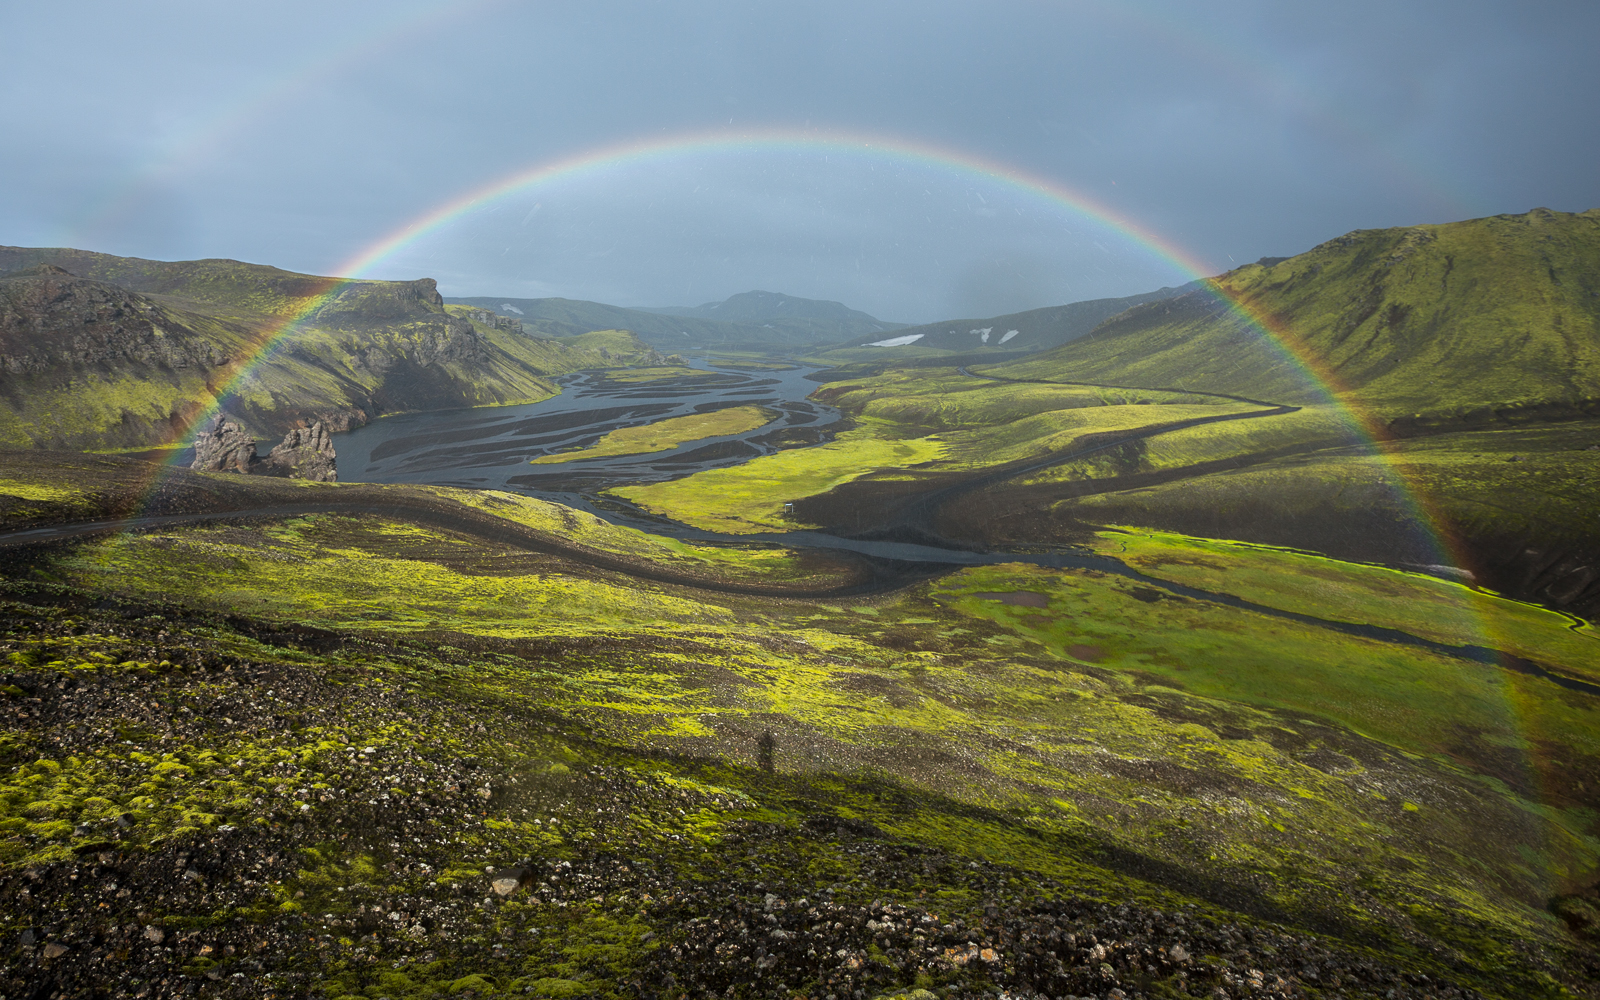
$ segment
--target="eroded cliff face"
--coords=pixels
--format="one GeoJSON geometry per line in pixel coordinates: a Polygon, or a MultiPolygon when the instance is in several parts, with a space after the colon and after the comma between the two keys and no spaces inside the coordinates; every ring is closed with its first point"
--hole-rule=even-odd
{"type": "Polygon", "coordinates": [[[309,427],[291,429],[280,443],[265,457],[257,455],[255,439],[239,424],[223,419],[197,435],[194,442],[195,456],[191,468],[200,471],[266,475],[326,482],[337,482],[336,459],[331,433],[326,425],[318,420],[309,427]]]}
{"type": "Polygon", "coordinates": [[[251,439],[279,435],[321,424],[333,432],[349,430],[385,413],[538,400],[555,391],[544,371],[518,354],[521,338],[505,344],[489,343],[482,328],[446,310],[433,280],[341,283],[332,279],[266,282],[257,266],[235,274],[220,262],[199,262],[191,287],[167,281],[160,293],[145,293],[98,279],[83,278],[47,261],[0,277],[0,447],[137,448],[184,441],[197,417],[222,402],[223,415],[251,439]],[[289,320],[322,295],[327,299],[300,321],[289,320]]]}
{"type": "Polygon", "coordinates": [[[54,375],[57,380],[70,380],[78,369],[93,368],[108,371],[134,365],[172,369],[209,370],[227,361],[226,352],[169,310],[146,297],[111,284],[80,278],[48,263],[0,279],[0,373],[39,376],[54,375]]]}

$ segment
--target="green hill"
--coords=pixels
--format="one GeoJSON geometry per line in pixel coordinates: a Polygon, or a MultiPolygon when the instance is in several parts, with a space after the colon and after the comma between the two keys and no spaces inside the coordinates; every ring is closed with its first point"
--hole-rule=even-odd
{"type": "MultiPolygon", "coordinates": [[[[1524,215],[1504,215],[1455,223],[1353,232],[1281,262],[1248,265],[1213,279],[1216,288],[1262,318],[1331,375],[1342,394],[1389,420],[1418,417],[1451,420],[1535,406],[1581,409],[1600,399],[1600,208],[1576,214],[1537,209],[1524,215]]],[[[1242,394],[1283,402],[1314,402],[1319,394],[1304,368],[1214,294],[1201,290],[1117,314],[1087,336],[1040,356],[984,370],[1009,378],[1117,382],[1242,394]]]]}
{"type": "Polygon", "coordinates": [[[411,410],[522,402],[546,398],[556,390],[547,376],[584,368],[664,360],[629,334],[617,334],[603,346],[535,337],[485,311],[446,308],[431,278],[408,282],[350,282],[228,260],[165,262],[108,256],[79,250],[0,247],[0,446],[108,449],[160,446],[180,438],[219,390],[228,388],[227,413],[259,437],[271,437],[319,418],[337,430],[359,425],[381,414],[411,410]],[[287,338],[276,337],[292,317],[316,306],[287,338]]]}

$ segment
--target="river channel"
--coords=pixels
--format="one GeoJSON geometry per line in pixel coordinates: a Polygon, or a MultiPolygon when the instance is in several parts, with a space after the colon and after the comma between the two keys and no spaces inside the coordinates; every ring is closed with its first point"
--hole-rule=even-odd
{"type": "Polygon", "coordinates": [[[612,486],[682,477],[706,469],[735,465],[786,446],[822,442],[840,418],[838,411],[806,399],[818,384],[805,377],[817,369],[805,366],[739,369],[708,366],[702,358],[688,361],[692,374],[630,382],[628,371],[581,372],[559,377],[560,395],[533,404],[396,415],[334,437],[341,482],[414,483],[500,490],[534,496],[601,513],[595,506],[597,493],[612,486]],[[552,465],[529,465],[529,459],[589,446],[611,431],[729,407],[762,405],[776,416],[766,425],[743,433],[699,439],[667,451],[583,459],[552,465]]]}

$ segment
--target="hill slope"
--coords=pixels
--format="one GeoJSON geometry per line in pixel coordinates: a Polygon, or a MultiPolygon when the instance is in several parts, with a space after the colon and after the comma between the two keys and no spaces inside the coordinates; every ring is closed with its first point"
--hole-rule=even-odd
{"type": "Polygon", "coordinates": [[[1086,334],[1103,321],[1132,307],[1177,296],[1192,289],[1192,285],[1158,290],[1133,296],[1088,300],[983,319],[959,319],[901,328],[887,338],[880,334],[868,334],[856,337],[843,347],[866,347],[879,340],[888,339],[902,342],[909,347],[965,352],[993,349],[1038,351],[1059,346],[1086,334]]]}
{"type": "MultiPolygon", "coordinates": [[[[181,437],[218,391],[232,387],[225,410],[257,436],[269,437],[319,418],[339,430],[390,412],[538,400],[555,391],[548,374],[628,362],[628,354],[527,336],[519,326],[480,312],[446,310],[431,278],[410,282],[350,282],[226,260],[160,262],[66,250],[0,247],[0,421],[0,442],[9,447],[136,448],[163,444],[181,437]],[[292,333],[261,354],[289,318],[331,293],[292,333]]],[[[660,358],[634,339],[632,356],[648,362],[660,358]]]]}
{"type": "MultiPolygon", "coordinates": [[[[1600,209],[1573,214],[1537,209],[1524,215],[1504,215],[1455,223],[1353,232],[1281,262],[1248,265],[1213,279],[1217,288],[1269,322],[1331,374],[1341,393],[1387,419],[1425,417],[1447,419],[1528,406],[1584,407],[1600,398],[1600,209]]],[[[1237,393],[1286,402],[1310,402],[1319,396],[1310,375],[1272,341],[1207,291],[1197,291],[1120,313],[1083,338],[1041,356],[987,370],[1011,378],[1103,381],[1237,393]]]]}

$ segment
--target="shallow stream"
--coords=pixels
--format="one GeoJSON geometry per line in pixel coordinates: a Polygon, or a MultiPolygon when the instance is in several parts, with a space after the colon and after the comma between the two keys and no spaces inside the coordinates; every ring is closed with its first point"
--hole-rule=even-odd
{"type": "MultiPolygon", "coordinates": [[[[818,384],[804,377],[816,369],[805,367],[742,370],[708,367],[702,358],[687,362],[696,374],[634,382],[608,377],[606,372],[582,372],[559,377],[560,395],[532,404],[388,416],[334,438],[341,482],[418,483],[510,491],[595,511],[594,495],[611,486],[681,477],[706,469],[735,465],[786,446],[824,441],[830,428],[841,419],[838,411],[806,399],[818,384]],[[772,422],[748,432],[693,440],[667,451],[580,459],[554,465],[529,465],[529,459],[591,445],[612,430],[655,423],[664,419],[757,404],[778,414],[772,422]]],[[[609,374],[627,377],[627,370],[609,374]]]]}

